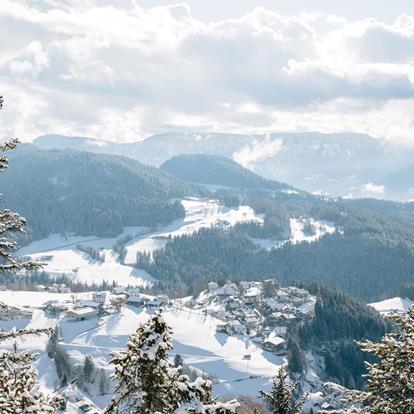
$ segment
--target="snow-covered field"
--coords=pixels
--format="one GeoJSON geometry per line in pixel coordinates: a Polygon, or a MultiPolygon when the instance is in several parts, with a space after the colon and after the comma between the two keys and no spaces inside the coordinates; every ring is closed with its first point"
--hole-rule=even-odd
{"type": "Polygon", "coordinates": [[[414,302],[407,298],[396,297],[379,302],[369,304],[382,314],[386,315],[391,312],[395,311],[396,312],[406,312],[410,306],[414,305],[414,302]]]}
{"type": "MultiPolygon", "coordinates": [[[[204,313],[175,305],[164,311],[165,320],[173,327],[174,353],[181,354],[186,363],[207,373],[213,378],[215,391],[224,397],[239,394],[257,396],[259,389],[270,387],[270,381],[285,360],[258,347],[248,338],[241,336],[230,336],[215,331],[219,320],[204,313]]],[[[68,321],[64,316],[54,318],[44,312],[40,307],[49,300],[72,301],[72,294],[55,294],[35,292],[20,292],[0,291],[0,301],[10,305],[27,305],[33,312],[32,319],[17,321],[0,321],[0,329],[8,330],[15,326],[20,327],[50,327],[59,322],[63,335],[62,345],[67,351],[73,364],[82,364],[86,355],[91,355],[97,368],[101,368],[108,372],[112,369],[108,363],[112,351],[124,348],[129,334],[135,330],[141,322],[145,322],[153,311],[142,308],[124,306],[119,313],[115,313],[108,316],[77,322],[68,321]]],[[[52,389],[56,384],[56,374],[53,362],[46,356],[45,349],[47,339],[43,337],[28,340],[20,345],[22,349],[28,348],[40,353],[37,365],[42,386],[47,389],[52,389]]],[[[107,403],[110,396],[103,397],[93,394],[89,397],[95,404],[101,407],[107,403]]],[[[89,299],[90,293],[78,294],[78,299],[89,299]]],[[[10,346],[6,343],[2,343],[1,347],[10,346]]]]}
{"type": "Polygon", "coordinates": [[[230,226],[239,222],[255,220],[262,221],[260,217],[256,216],[252,208],[243,205],[237,208],[228,208],[221,205],[216,200],[194,199],[182,200],[186,213],[185,218],[176,221],[153,232],[149,228],[135,227],[125,228],[123,233],[115,238],[104,238],[69,236],[65,237],[57,234],[52,234],[48,238],[36,241],[20,249],[16,254],[29,256],[34,260],[44,261],[47,265],[44,269],[50,273],[58,275],[64,274],[71,276],[74,280],[89,284],[114,281],[119,285],[125,286],[129,285],[144,286],[154,283],[155,279],[145,271],[131,267],[136,261],[137,252],[146,252],[151,254],[156,250],[162,249],[167,242],[169,236],[173,237],[192,233],[200,229],[215,226],[230,226]],[[118,262],[117,255],[112,249],[117,240],[126,235],[132,235],[132,240],[126,243],[127,253],[124,265],[118,262]],[[105,261],[101,263],[76,248],[78,244],[89,246],[105,254],[105,261]]]}
{"type": "Polygon", "coordinates": [[[307,220],[291,218],[290,220],[291,236],[289,240],[258,239],[253,239],[254,243],[259,246],[268,250],[274,248],[278,248],[289,242],[296,244],[304,242],[314,242],[326,234],[331,234],[335,232],[336,228],[334,223],[325,221],[320,221],[312,219],[307,220]],[[304,230],[307,222],[313,227],[313,234],[307,234],[304,230]]]}

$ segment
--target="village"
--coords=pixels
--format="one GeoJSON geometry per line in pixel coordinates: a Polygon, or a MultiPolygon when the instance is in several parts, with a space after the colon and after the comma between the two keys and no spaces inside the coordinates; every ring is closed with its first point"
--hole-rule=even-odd
{"type": "MultiPolygon", "coordinates": [[[[56,298],[46,301],[41,307],[48,315],[56,317],[63,317],[70,322],[75,322],[100,317],[119,312],[122,306],[151,309],[164,308],[185,308],[191,311],[209,315],[219,320],[215,331],[231,335],[245,335],[265,350],[280,355],[286,354],[287,338],[290,327],[300,324],[307,319],[313,316],[316,298],[307,291],[296,287],[281,287],[275,279],[270,279],[263,282],[253,281],[228,282],[221,286],[214,282],[209,282],[207,290],[203,291],[195,298],[188,298],[171,300],[167,295],[159,295],[155,296],[142,293],[141,288],[114,287],[111,292],[99,291],[83,294],[78,299],[78,294],[72,293],[61,300],[56,298]]],[[[27,309],[0,303],[0,320],[26,319],[31,317],[31,311],[27,309]]],[[[70,289],[63,285],[54,285],[48,288],[39,285],[36,289],[40,292],[47,291],[51,293],[70,293],[70,289]]]]}
{"type": "Polygon", "coordinates": [[[214,282],[209,282],[207,290],[202,292],[197,298],[186,301],[185,306],[204,312],[222,321],[216,329],[229,335],[245,335],[249,337],[258,345],[267,351],[282,355],[286,354],[287,338],[289,328],[302,323],[307,319],[313,316],[316,298],[307,291],[296,287],[288,287],[282,288],[275,279],[268,279],[263,282],[253,281],[229,282],[221,286],[214,282]]]}

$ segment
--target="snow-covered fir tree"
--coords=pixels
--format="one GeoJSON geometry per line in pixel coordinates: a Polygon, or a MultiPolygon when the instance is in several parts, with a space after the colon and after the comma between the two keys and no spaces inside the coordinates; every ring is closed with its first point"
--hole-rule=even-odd
{"type": "Polygon", "coordinates": [[[130,335],[126,350],[112,355],[112,363],[115,367],[114,377],[117,383],[114,397],[106,409],[105,413],[154,414],[166,414],[190,412],[196,414],[226,414],[235,413],[238,406],[237,401],[222,403],[212,397],[212,385],[210,381],[199,378],[194,382],[190,382],[187,376],[180,374],[180,367],[174,368],[169,359],[169,352],[173,350],[172,341],[172,329],[166,324],[161,310],[138,328],[136,332],[130,335]]]}
{"type": "Polygon", "coordinates": [[[362,350],[377,357],[377,362],[371,364],[367,362],[366,386],[364,392],[350,391],[347,402],[355,407],[341,410],[331,411],[330,414],[349,414],[353,413],[366,414],[414,414],[414,307],[410,307],[406,314],[393,313],[389,315],[398,328],[397,332],[386,334],[378,344],[370,341],[359,342],[358,344],[362,350]]]}
{"type": "Polygon", "coordinates": [[[31,365],[36,358],[36,354],[30,351],[22,352],[17,352],[17,340],[24,336],[33,335],[50,334],[50,330],[46,329],[39,329],[15,330],[8,332],[0,331],[0,341],[7,340],[14,340],[13,350],[8,352],[4,350],[0,355],[0,413],[5,414],[43,414],[54,413],[63,403],[63,398],[55,394],[51,394],[47,395],[41,392],[36,369],[31,365]]]}
{"type": "Polygon", "coordinates": [[[296,395],[298,387],[298,383],[288,382],[288,373],[284,368],[280,368],[276,376],[273,381],[272,389],[270,392],[260,391],[261,395],[265,400],[270,409],[272,414],[298,414],[302,412],[302,407],[306,399],[306,395],[302,397],[297,401],[296,395]]]}
{"type": "MultiPolygon", "coordinates": [[[[32,352],[17,352],[17,341],[31,335],[52,334],[52,329],[14,329],[8,332],[0,330],[0,341],[10,340],[15,343],[11,352],[4,351],[0,353],[0,413],[9,414],[41,414],[54,413],[62,402],[62,398],[52,394],[46,395],[41,392],[36,369],[31,365],[37,356],[32,352]]],[[[12,236],[14,233],[23,232],[26,223],[24,218],[20,217],[17,213],[3,208],[0,212],[0,272],[11,272],[19,270],[33,270],[40,267],[39,263],[17,261],[12,254],[18,247],[12,236]]],[[[5,171],[8,166],[8,159],[4,154],[8,151],[14,149],[19,142],[15,138],[0,146],[0,173],[5,171]]],[[[3,99],[0,95],[0,110],[3,105],[3,99]]]]}

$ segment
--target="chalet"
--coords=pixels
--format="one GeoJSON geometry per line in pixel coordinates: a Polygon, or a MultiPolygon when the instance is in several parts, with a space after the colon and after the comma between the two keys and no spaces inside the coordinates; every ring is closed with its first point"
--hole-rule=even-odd
{"type": "Polygon", "coordinates": [[[261,320],[260,316],[256,313],[254,312],[250,312],[252,313],[245,314],[244,319],[245,325],[246,323],[247,328],[251,329],[256,328],[260,324],[261,320]]]}
{"type": "Polygon", "coordinates": [[[125,293],[125,288],[120,286],[116,286],[112,289],[112,293],[116,295],[120,295],[125,293]]]}
{"type": "Polygon", "coordinates": [[[126,299],[125,303],[128,305],[137,307],[141,307],[145,305],[146,301],[142,296],[138,296],[132,295],[126,299]]]}
{"type": "Polygon", "coordinates": [[[259,288],[254,286],[252,286],[244,293],[243,298],[243,302],[247,305],[252,305],[256,303],[260,300],[261,296],[261,292],[259,288]]]}
{"type": "Polygon", "coordinates": [[[263,342],[262,345],[263,349],[267,350],[267,351],[275,353],[283,351],[285,348],[286,343],[285,339],[282,338],[274,334],[270,334],[263,342]]]}
{"type": "Polygon", "coordinates": [[[222,297],[226,297],[234,295],[238,293],[238,289],[235,283],[228,283],[218,289],[216,293],[217,293],[218,296],[222,297]]]}
{"type": "Polygon", "coordinates": [[[66,315],[70,320],[77,321],[81,321],[93,318],[97,316],[98,314],[98,309],[90,307],[84,307],[80,308],[75,308],[67,312],[66,315]]]}
{"type": "Polygon", "coordinates": [[[106,292],[94,292],[92,295],[92,300],[97,303],[101,305],[104,305],[106,301],[106,292]]]}

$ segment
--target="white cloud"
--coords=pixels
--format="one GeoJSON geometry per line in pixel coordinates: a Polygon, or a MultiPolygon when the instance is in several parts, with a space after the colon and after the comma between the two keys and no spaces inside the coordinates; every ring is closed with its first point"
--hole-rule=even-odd
{"type": "Polygon", "coordinates": [[[384,195],[386,190],[384,185],[375,184],[371,182],[369,183],[364,184],[361,190],[361,194],[365,196],[372,197],[379,197],[384,195]]]}
{"type": "MultiPolygon", "coordinates": [[[[207,23],[194,18],[188,5],[181,4],[144,10],[137,1],[101,1],[3,0],[0,4],[0,38],[0,84],[6,103],[0,135],[10,133],[28,139],[40,134],[54,132],[93,136],[120,141],[140,138],[167,128],[184,128],[253,133],[295,130],[344,131],[363,132],[401,144],[414,144],[412,136],[414,105],[414,18],[404,14],[391,24],[372,19],[353,21],[320,13],[285,16],[258,7],[242,17],[207,23]]],[[[265,152],[277,151],[276,143],[267,143],[268,147],[236,155],[247,164],[257,162],[265,152]]]]}
{"type": "Polygon", "coordinates": [[[282,150],[283,144],[283,139],[271,139],[268,135],[264,141],[254,141],[240,150],[234,153],[232,157],[235,161],[248,168],[253,169],[256,165],[259,162],[276,155],[282,150]]]}

